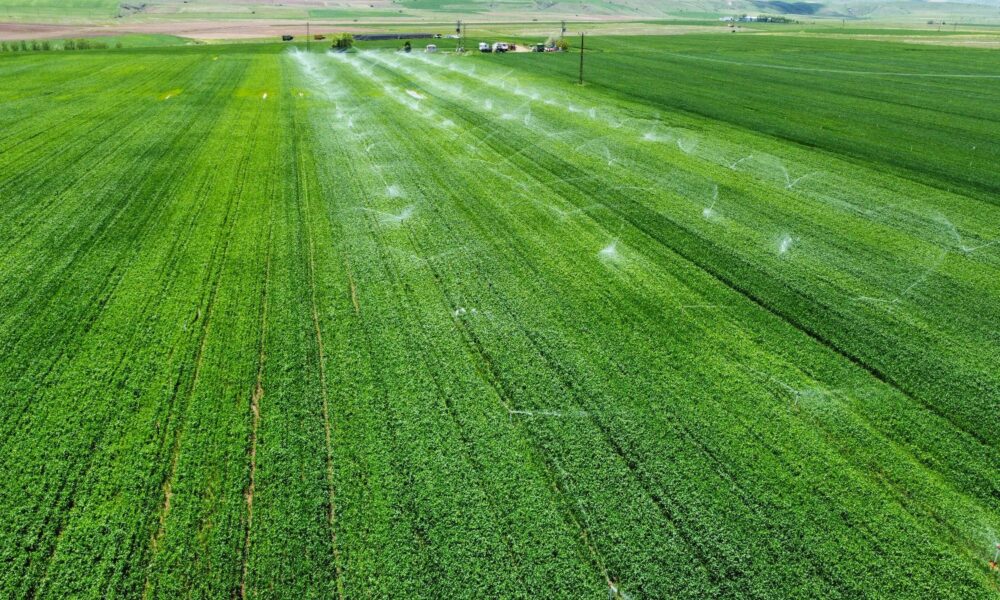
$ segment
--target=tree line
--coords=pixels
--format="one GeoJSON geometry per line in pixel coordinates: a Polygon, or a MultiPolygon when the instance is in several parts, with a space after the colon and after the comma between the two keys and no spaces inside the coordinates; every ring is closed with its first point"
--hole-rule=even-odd
{"type": "MultiPolygon", "coordinates": [[[[46,40],[40,40],[0,41],[0,52],[14,52],[64,50],[76,50],[107,49],[113,47],[106,42],[93,40],[83,38],[79,39],[68,39],[59,44],[46,40]]],[[[122,43],[119,41],[112,46],[115,48],[122,48],[122,43]]]]}

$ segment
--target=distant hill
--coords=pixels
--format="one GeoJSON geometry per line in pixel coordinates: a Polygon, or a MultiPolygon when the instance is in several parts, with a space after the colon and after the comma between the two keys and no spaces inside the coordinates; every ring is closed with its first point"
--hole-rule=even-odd
{"type": "Polygon", "coordinates": [[[270,3],[254,0],[133,0],[126,2],[111,0],[0,0],[0,21],[45,23],[83,20],[101,22],[194,19],[307,19],[358,22],[395,20],[408,21],[448,20],[465,16],[494,20],[533,21],[606,18],[713,20],[723,15],[747,14],[798,15],[803,17],[869,20],[901,19],[915,21],[925,18],[973,21],[1000,19],[998,7],[985,4],[986,0],[958,0],[946,2],[919,0],[889,0],[882,2],[863,0],[798,1],[790,0],[340,0],[276,0],[270,3]]]}

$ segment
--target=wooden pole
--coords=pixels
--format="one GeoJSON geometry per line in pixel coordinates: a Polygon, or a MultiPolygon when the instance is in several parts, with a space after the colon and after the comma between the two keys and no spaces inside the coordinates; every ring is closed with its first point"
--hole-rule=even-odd
{"type": "Polygon", "coordinates": [[[584,33],[581,31],[580,52],[579,80],[580,85],[584,85],[584,33]]]}

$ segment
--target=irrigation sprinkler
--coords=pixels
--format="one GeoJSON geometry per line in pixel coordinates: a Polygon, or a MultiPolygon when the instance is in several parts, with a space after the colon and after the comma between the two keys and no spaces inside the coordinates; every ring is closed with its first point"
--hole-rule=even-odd
{"type": "Polygon", "coordinates": [[[608,592],[608,600],[630,600],[630,596],[620,589],[619,584],[617,581],[607,576],[608,592]]]}

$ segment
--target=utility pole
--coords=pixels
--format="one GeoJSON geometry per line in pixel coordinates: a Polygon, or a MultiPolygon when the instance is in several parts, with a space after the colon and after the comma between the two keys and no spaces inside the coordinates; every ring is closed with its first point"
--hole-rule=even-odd
{"type": "Polygon", "coordinates": [[[582,85],[584,84],[584,37],[585,33],[581,32],[580,43],[580,55],[579,78],[579,84],[582,85]]]}

